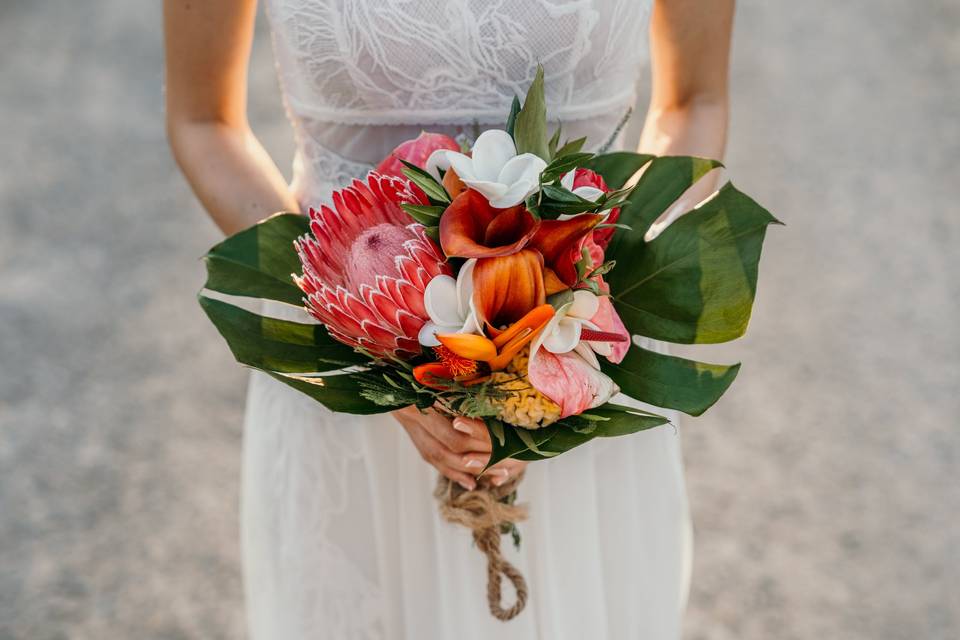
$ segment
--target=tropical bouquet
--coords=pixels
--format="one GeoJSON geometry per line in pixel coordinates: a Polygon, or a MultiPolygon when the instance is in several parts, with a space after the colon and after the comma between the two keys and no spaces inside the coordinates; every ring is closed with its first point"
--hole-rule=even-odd
{"type": "MultiPolygon", "coordinates": [[[[625,436],[669,422],[665,416],[610,401],[618,392],[649,405],[699,415],[716,402],[736,377],[739,365],[706,364],[642,348],[631,340],[636,335],[674,343],[719,343],[742,336],[751,313],[765,228],[776,219],[729,183],[650,242],[643,237],[652,223],[703,175],[721,164],[695,157],[657,157],[631,152],[585,153],[585,138],[561,142],[561,127],[549,132],[541,68],[522,102],[515,98],[504,129],[484,130],[467,149],[449,136],[427,133],[401,145],[369,175],[332,194],[332,202],[303,215],[281,212],[223,241],[208,252],[206,290],[303,306],[319,324],[308,324],[259,315],[201,291],[199,301],[240,362],[262,371],[336,411],[357,414],[381,413],[411,405],[484,420],[493,444],[490,466],[508,457],[525,460],[549,459],[599,437],[625,436]]],[[[482,483],[473,492],[441,481],[440,493],[447,518],[473,526],[476,541],[490,559],[491,611],[507,620],[522,609],[526,591],[521,576],[498,554],[500,531],[512,531],[522,512],[513,504],[514,492],[482,483]],[[499,606],[500,575],[512,580],[520,598],[510,610],[499,606]]]]}

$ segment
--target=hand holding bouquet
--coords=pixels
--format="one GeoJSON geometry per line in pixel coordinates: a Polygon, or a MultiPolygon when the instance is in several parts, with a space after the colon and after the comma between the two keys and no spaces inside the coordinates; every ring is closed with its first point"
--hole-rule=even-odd
{"type": "MultiPolygon", "coordinates": [[[[488,466],[504,459],[537,460],[554,457],[598,437],[623,436],[667,423],[663,416],[610,401],[618,392],[642,402],[699,416],[731,385],[739,366],[706,364],[646,350],[632,343],[633,334],[676,343],[716,343],[738,338],[746,329],[755,292],[759,259],[766,226],[776,221],[768,212],[729,184],[647,243],[643,237],[652,222],[698,179],[720,163],[692,157],[654,157],[630,152],[584,153],[585,139],[561,142],[560,128],[549,135],[541,69],[522,104],[516,98],[504,130],[485,130],[467,151],[449,137],[427,133],[398,147],[374,172],[333,194],[331,205],[309,210],[309,215],[278,214],[214,246],[207,256],[207,290],[301,305],[321,324],[304,324],[260,316],[201,293],[200,302],[239,360],[307,394],[335,411],[364,414],[385,412],[412,405],[485,421],[494,447],[488,466]]],[[[485,483],[471,492],[441,481],[444,516],[473,527],[476,540],[491,561],[491,611],[505,620],[520,612],[525,594],[522,578],[499,554],[500,531],[510,531],[523,512],[513,503],[513,485],[497,488],[485,483]],[[502,574],[514,582],[520,599],[510,610],[500,607],[499,584],[502,574]]]]}

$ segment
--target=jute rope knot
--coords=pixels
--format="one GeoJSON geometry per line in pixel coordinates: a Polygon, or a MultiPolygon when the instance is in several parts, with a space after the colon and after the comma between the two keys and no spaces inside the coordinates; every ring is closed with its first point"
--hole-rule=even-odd
{"type": "Polygon", "coordinates": [[[480,483],[474,491],[467,490],[440,475],[434,495],[440,502],[440,513],[445,520],[471,529],[475,543],[487,558],[487,593],[489,609],[493,616],[503,621],[508,621],[515,617],[524,609],[528,595],[526,582],[519,570],[503,557],[500,550],[502,525],[514,524],[525,519],[527,515],[525,507],[507,503],[506,498],[515,491],[522,478],[522,473],[498,487],[486,482],[480,483]],[[509,609],[501,605],[503,576],[511,582],[516,592],[516,601],[509,609]]]}

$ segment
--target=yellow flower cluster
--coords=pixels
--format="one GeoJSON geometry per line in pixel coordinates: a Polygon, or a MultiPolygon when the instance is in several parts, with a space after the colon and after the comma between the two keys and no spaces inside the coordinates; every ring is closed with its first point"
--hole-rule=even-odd
{"type": "Polygon", "coordinates": [[[529,429],[535,429],[549,425],[560,418],[560,407],[538,391],[531,385],[527,376],[527,369],[529,358],[529,348],[525,348],[515,356],[505,370],[492,373],[491,382],[497,392],[492,402],[499,410],[498,418],[510,424],[529,429]]]}

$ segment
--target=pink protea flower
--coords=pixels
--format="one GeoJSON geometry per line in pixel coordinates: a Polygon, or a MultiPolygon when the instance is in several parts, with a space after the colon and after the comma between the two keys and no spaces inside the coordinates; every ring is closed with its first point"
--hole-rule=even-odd
{"type": "Polygon", "coordinates": [[[310,232],[295,243],[303,268],[303,275],[295,278],[296,283],[306,295],[305,306],[309,313],[326,326],[331,336],[351,346],[363,348],[375,355],[405,358],[419,353],[418,332],[428,318],[423,299],[424,289],[431,278],[451,271],[439,249],[426,235],[422,225],[412,224],[399,203],[428,204],[413,193],[407,180],[370,173],[365,181],[356,180],[348,187],[333,194],[333,205],[309,210],[310,232]]]}

